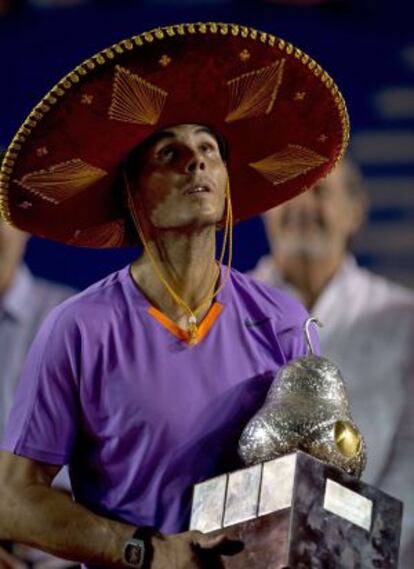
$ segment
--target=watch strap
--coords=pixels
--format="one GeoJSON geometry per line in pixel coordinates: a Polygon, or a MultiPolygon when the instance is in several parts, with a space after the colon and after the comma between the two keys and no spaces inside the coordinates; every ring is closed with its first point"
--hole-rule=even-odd
{"type": "Polygon", "coordinates": [[[149,569],[152,561],[153,555],[153,548],[151,540],[154,535],[159,535],[159,533],[154,527],[150,526],[139,526],[134,532],[132,536],[132,540],[136,540],[139,542],[143,542],[144,546],[144,557],[141,564],[140,563],[139,569],[149,569]]]}

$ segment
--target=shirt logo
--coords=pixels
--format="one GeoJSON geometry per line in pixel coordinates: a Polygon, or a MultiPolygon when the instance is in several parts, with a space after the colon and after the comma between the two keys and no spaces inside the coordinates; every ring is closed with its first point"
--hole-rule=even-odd
{"type": "Polygon", "coordinates": [[[253,320],[246,318],[245,317],[244,322],[245,326],[249,328],[261,326],[262,325],[269,321],[272,318],[268,317],[263,318],[258,320],[253,320]]]}

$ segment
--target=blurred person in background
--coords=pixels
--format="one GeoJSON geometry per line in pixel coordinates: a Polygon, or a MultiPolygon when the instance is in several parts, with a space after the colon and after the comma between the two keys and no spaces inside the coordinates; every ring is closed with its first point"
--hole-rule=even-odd
{"type": "Polygon", "coordinates": [[[43,319],[52,308],[76,292],[68,287],[33,277],[28,268],[23,261],[28,236],[0,219],[0,367],[2,371],[0,386],[0,438],[4,429],[27,351],[43,319]]]}
{"type": "Polygon", "coordinates": [[[360,267],[350,251],[352,240],[364,221],[367,208],[367,199],[359,169],[348,159],[344,159],[330,175],[307,192],[281,206],[264,213],[263,219],[271,250],[269,255],[261,258],[251,274],[255,278],[295,294],[324,325],[320,332],[322,353],[336,363],[343,373],[348,390],[353,418],[359,426],[367,444],[368,456],[367,467],[363,479],[405,502],[400,558],[401,569],[412,569],[414,565],[414,413],[410,408],[414,401],[414,292],[360,267]]]}
{"type": "MultiPolygon", "coordinates": [[[[0,219],[0,367],[1,371],[0,384],[0,440],[12,405],[15,392],[27,351],[43,319],[51,309],[74,293],[70,288],[33,277],[23,260],[28,236],[0,219]]],[[[0,567],[4,569],[26,567],[24,563],[11,553],[13,549],[11,544],[0,543],[0,567]]],[[[42,563],[42,567],[49,568],[68,566],[60,561],[21,547],[18,555],[42,563]]],[[[68,480],[63,474],[56,484],[61,487],[68,488],[68,480]]]]}

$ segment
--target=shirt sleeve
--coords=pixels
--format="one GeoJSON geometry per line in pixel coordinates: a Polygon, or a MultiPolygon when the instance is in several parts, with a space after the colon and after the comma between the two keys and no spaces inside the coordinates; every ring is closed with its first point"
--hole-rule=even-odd
{"type": "MultiPolygon", "coordinates": [[[[403,381],[404,397],[404,404],[400,418],[396,426],[391,456],[379,482],[378,487],[385,492],[402,500],[404,508],[403,515],[399,562],[400,569],[411,569],[414,565],[414,469],[413,465],[414,447],[414,413],[413,409],[414,395],[414,356],[412,348],[414,337],[414,317],[406,336],[406,347],[405,351],[406,357],[400,368],[403,381]]],[[[395,370],[397,376],[399,370],[395,370]]]]}
{"type": "Polygon", "coordinates": [[[50,464],[61,465],[68,463],[76,440],[79,422],[79,399],[77,357],[80,341],[74,321],[70,317],[70,312],[61,305],[50,313],[41,327],[31,347],[27,357],[1,446],[2,450],[50,464]]]}

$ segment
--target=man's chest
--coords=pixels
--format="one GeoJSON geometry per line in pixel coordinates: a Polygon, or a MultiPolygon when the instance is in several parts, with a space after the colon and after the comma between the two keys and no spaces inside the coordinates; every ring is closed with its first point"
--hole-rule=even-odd
{"type": "Polygon", "coordinates": [[[242,330],[241,335],[227,338],[218,332],[204,339],[200,345],[190,347],[169,336],[167,332],[156,335],[131,335],[123,341],[101,339],[84,363],[81,378],[80,403],[85,426],[93,437],[113,437],[128,432],[133,436],[143,432],[168,439],[177,443],[184,438],[215,429],[221,430],[231,425],[247,421],[263,402],[274,373],[283,362],[276,351],[257,349],[257,340],[250,335],[245,338],[246,330],[242,330]]]}

